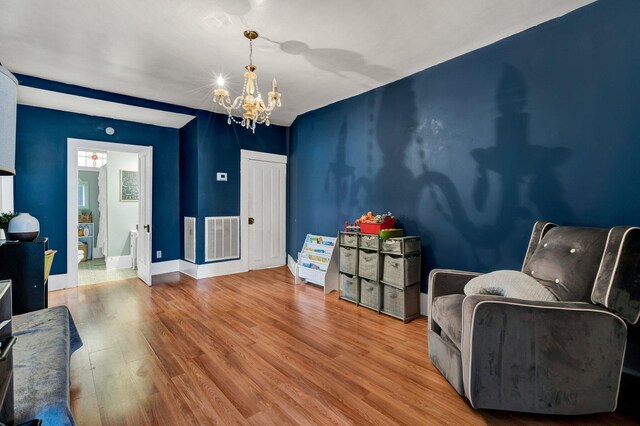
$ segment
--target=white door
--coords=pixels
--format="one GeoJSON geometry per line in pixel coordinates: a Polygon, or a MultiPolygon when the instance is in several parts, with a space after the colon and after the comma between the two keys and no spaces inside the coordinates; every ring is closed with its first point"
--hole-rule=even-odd
{"type": "Polygon", "coordinates": [[[249,223],[248,227],[249,247],[249,269],[261,269],[285,265],[286,199],[286,164],[249,159],[248,164],[248,211],[249,223]]]}
{"type": "Polygon", "coordinates": [[[152,221],[152,148],[150,147],[143,152],[139,153],[139,175],[140,179],[139,190],[139,209],[137,257],[138,277],[148,285],[152,285],[151,273],[152,247],[151,243],[152,239],[151,225],[152,221]]]}

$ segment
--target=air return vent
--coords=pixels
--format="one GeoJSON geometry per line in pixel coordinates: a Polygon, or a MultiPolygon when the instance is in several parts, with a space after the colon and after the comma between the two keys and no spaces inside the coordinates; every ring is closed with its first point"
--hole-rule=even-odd
{"type": "Polygon", "coordinates": [[[184,217],[184,254],[185,260],[195,263],[196,261],[196,217],[184,217]]]}
{"type": "Polygon", "coordinates": [[[231,217],[205,217],[205,261],[212,261],[239,258],[239,216],[231,217]]]}

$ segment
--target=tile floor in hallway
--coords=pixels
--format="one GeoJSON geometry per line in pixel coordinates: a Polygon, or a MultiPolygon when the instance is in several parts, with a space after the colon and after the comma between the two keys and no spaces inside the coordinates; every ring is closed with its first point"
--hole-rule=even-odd
{"type": "Polygon", "coordinates": [[[137,270],[129,268],[122,269],[106,270],[105,258],[100,259],[97,259],[80,262],[78,266],[78,281],[79,285],[84,285],[91,284],[135,278],[137,275],[137,270]]]}

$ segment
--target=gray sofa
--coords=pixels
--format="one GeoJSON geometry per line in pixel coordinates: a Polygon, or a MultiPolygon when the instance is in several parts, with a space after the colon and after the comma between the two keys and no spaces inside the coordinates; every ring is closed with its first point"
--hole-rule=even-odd
{"type": "Polygon", "coordinates": [[[640,315],[640,228],[616,227],[611,229],[562,227],[546,222],[537,222],[534,227],[521,272],[533,277],[556,296],[558,302],[544,302],[515,299],[492,295],[464,295],[464,287],[468,281],[481,274],[448,270],[433,270],[429,277],[429,325],[428,338],[429,356],[434,364],[460,395],[465,396],[473,407],[550,414],[582,414],[615,411],[627,340],[627,323],[636,324],[640,315]]]}

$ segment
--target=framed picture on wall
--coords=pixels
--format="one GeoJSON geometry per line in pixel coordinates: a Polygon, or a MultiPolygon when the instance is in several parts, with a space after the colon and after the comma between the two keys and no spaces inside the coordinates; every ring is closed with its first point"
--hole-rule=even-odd
{"type": "Polygon", "coordinates": [[[120,202],[139,202],[139,173],[135,171],[120,170],[120,202]]]}

